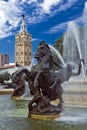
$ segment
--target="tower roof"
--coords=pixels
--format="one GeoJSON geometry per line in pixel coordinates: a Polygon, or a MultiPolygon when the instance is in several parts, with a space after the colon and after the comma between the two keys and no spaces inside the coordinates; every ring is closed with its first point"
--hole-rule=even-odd
{"type": "Polygon", "coordinates": [[[22,32],[27,31],[26,26],[25,20],[24,17],[25,17],[23,13],[21,16],[22,16],[22,21],[20,27],[20,32],[22,32]]]}

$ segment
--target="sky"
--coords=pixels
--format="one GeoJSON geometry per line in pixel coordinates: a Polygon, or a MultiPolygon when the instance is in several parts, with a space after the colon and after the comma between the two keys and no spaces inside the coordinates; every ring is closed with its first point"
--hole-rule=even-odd
{"type": "Polygon", "coordinates": [[[87,20],[87,14],[84,10],[87,10],[87,1],[85,0],[0,0],[0,54],[4,53],[8,55],[10,59],[9,59],[11,63],[15,61],[15,35],[19,32],[20,28],[21,21],[22,19],[21,15],[24,14],[25,16],[25,21],[27,26],[27,30],[29,34],[32,34],[32,54],[34,55],[40,41],[44,40],[47,43],[52,45],[55,44],[56,40],[62,35],[66,32],[68,23],[71,21],[74,21],[77,25],[82,26],[84,22],[83,21],[87,20]],[[86,15],[84,15],[82,14],[86,14],[86,15]]]}

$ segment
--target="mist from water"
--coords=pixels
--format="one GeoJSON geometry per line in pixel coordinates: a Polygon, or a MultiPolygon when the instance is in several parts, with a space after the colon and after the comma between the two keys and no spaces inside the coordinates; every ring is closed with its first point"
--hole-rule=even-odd
{"type": "MultiPolygon", "coordinates": [[[[79,54],[79,59],[83,59],[82,56],[80,44],[80,39],[78,26],[73,22],[71,21],[70,23],[69,21],[68,28],[70,31],[74,36],[76,40],[77,49],[79,54]]],[[[81,62],[82,70],[83,76],[85,80],[85,72],[83,62],[81,62]]]]}
{"type": "Polygon", "coordinates": [[[70,21],[68,25],[68,28],[70,31],[74,36],[76,40],[77,47],[79,55],[79,58],[82,59],[82,57],[80,45],[80,40],[78,26],[72,21],[70,21]]]}
{"type": "Polygon", "coordinates": [[[82,19],[84,24],[87,24],[87,2],[86,0],[85,5],[83,12],[83,19],[82,19]]]}
{"type": "Polygon", "coordinates": [[[49,45],[50,49],[54,51],[60,60],[64,67],[65,65],[66,67],[66,65],[61,55],[58,51],[58,50],[53,47],[54,46],[49,45]]]}
{"type": "Polygon", "coordinates": [[[87,2],[86,0],[85,5],[83,11],[83,13],[81,19],[79,20],[74,21],[74,22],[72,21],[68,23],[68,27],[64,37],[63,46],[64,44],[63,49],[64,47],[63,55],[64,61],[68,61],[72,60],[70,61],[74,62],[74,64],[78,65],[79,61],[78,60],[80,57],[81,60],[81,58],[84,59],[84,66],[82,62],[81,65],[82,63],[82,69],[83,77],[85,77],[85,70],[87,70],[87,2]],[[79,22],[81,24],[83,25],[81,26],[77,26],[77,25],[76,22],[79,22]],[[78,53],[79,55],[79,56],[78,58],[78,53]]]}

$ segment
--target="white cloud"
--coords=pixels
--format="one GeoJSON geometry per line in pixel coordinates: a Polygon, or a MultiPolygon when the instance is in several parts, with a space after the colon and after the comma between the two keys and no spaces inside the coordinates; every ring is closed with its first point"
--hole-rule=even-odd
{"type": "Polygon", "coordinates": [[[28,0],[28,4],[30,4],[34,2],[35,3],[37,3],[37,0],[28,0]]]}
{"type": "Polygon", "coordinates": [[[33,38],[32,41],[38,41],[40,39],[37,38],[33,38]]]}
{"type": "Polygon", "coordinates": [[[59,24],[51,28],[46,32],[44,33],[49,33],[50,34],[60,32],[58,31],[66,29],[67,25],[68,22],[64,22],[64,23],[59,24]]]}
{"type": "Polygon", "coordinates": [[[50,13],[51,8],[54,6],[55,6],[61,2],[63,0],[44,0],[44,2],[40,4],[40,5],[45,13],[50,13]]]}
{"type": "Polygon", "coordinates": [[[21,12],[19,6],[18,8],[16,4],[18,3],[18,0],[9,0],[9,2],[1,1],[0,2],[0,38],[2,38],[8,36],[12,34],[12,29],[17,27],[19,22],[18,13],[19,15],[22,11],[21,12]]]}
{"type": "MultiPolygon", "coordinates": [[[[55,8],[52,12],[51,14],[51,11],[52,7],[57,6],[55,5],[59,5],[62,0],[45,0],[42,2],[38,2],[38,0],[31,0],[27,3],[33,3],[34,8],[35,7],[31,14],[32,15],[29,15],[28,19],[29,23],[38,23],[42,21],[45,21],[50,17],[55,14],[55,10],[54,12],[55,8]]],[[[30,5],[29,6],[30,8],[30,5]]]]}
{"type": "Polygon", "coordinates": [[[30,4],[34,2],[37,2],[39,0],[21,0],[22,3],[26,3],[30,4]]]}
{"type": "Polygon", "coordinates": [[[22,4],[23,3],[27,2],[27,0],[22,0],[22,4]]]}
{"type": "Polygon", "coordinates": [[[59,11],[63,11],[67,9],[68,8],[69,8],[78,1],[79,3],[79,0],[66,0],[68,1],[64,4],[61,4],[61,5],[58,10],[59,11]]]}
{"type": "MultiPolygon", "coordinates": [[[[47,20],[50,16],[51,17],[60,11],[64,10],[71,7],[76,1],[79,1],[77,0],[67,0],[67,2],[65,3],[62,2],[65,0],[41,0],[43,1],[35,0],[8,0],[7,2],[2,0],[0,0],[0,38],[3,37],[9,36],[9,35],[13,34],[13,29],[16,29],[19,25],[19,23],[21,19],[20,17],[23,12],[25,14],[27,19],[29,23],[39,23],[39,22],[47,20]],[[53,8],[56,7],[57,7],[58,5],[58,8],[53,8]],[[27,5],[27,9],[26,7],[27,5]]],[[[56,30],[54,27],[53,30],[56,30]]],[[[61,26],[63,26],[62,24],[61,26]]],[[[58,26],[57,28],[59,28],[58,26]]]]}
{"type": "MultiPolygon", "coordinates": [[[[68,29],[67,28],[68,23],[71,21],[71,20],[66,22],[65,22],[54,26],[44,33],[46,33],[51,34],[56,33],[60,31],[68,29]]],[[[84,23],[83,15],[79,16],[81,17],[77,17],[77,18],[72,20],[74,22],[77,24],[81,24],[84,23]]]]}

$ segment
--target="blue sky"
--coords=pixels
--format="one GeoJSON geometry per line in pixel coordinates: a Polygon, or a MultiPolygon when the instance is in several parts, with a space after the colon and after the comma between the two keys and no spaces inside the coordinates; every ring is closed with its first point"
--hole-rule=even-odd
{"type": "Polygon", "coordinates": [[[83,19],[85,20],[87,16],[86,17],[87,11],[85,14],[85,12],[87,9],[87,4],[86,0],[0,0],[0,53],[4,53],[9,55],[10,61],[10,62],[14,62],[15,48],[15,36],[18,32],[20,28],[21,18],[21,14],[23,14],[25,15],[25,19],[27,26],[28,33],[32,34],[32,50],[33,54],[34,54],[38,45],[41,40],[45,40],[48,44],[54,44],[57,39],[67,30],[67,25],[70,21],[74,21],[77,24],[81,26],[84,22],[83,23],[83,19]]]}

